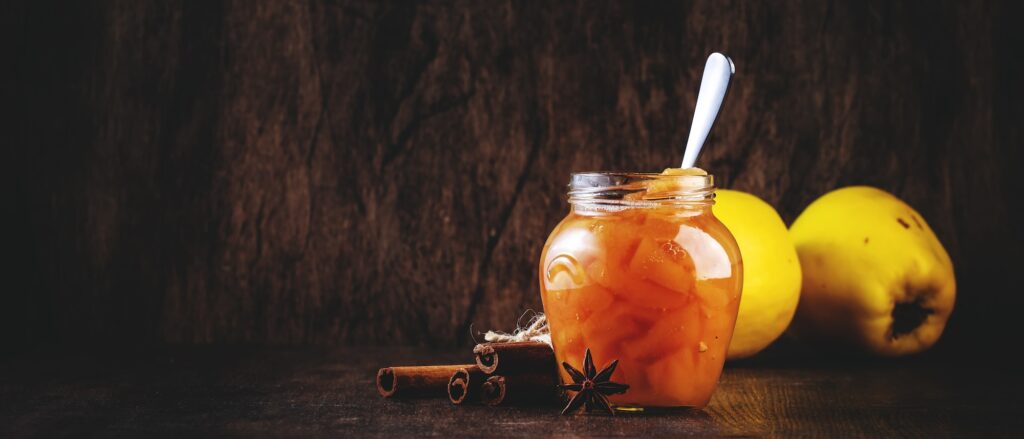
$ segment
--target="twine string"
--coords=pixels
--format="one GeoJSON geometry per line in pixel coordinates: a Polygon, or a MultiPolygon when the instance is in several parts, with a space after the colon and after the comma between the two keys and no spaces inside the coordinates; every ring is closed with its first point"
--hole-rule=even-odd
{"type": "Polygon", "coordinates": [[[487,331],[484,336],[485,341],[495,343],[506,343],[530,341],[542,342],[551,345],[551,339],[550,330],[547,322],[546,317],[543,313],[537,313],[530,321],[526,327],[519,326],[512,333],[508,333],[497,331],[487,331]]]}

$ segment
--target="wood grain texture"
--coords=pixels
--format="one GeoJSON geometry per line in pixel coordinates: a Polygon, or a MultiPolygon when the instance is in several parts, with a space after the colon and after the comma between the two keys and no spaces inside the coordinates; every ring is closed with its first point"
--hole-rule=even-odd
{"type": "Polygon", "coordinates": [[[225,436],[464,437],[846,437],[1019,437],[1022,420],[1024,383],[1016,368],[970,367],[920,361],[830,365],[811,360],[795,365],[766,364],[727,368],[712,401],[704,411],[685,411],[639,416],[559,416],[560,406],[491,407],[478,405],[453,406],[443,394],[434,399],[402,400],[380,398],[373,385],[376,368],[386,364],[465,362],[471,353],[416,349],[345,348],[339,349],[254,349],[195,347],[166,351],[76,355],[43,353],[0,362],[0,435],[6,438],[69,436],[177,436],[225,436]]]}
{"type": "Polygon", "coordinates": [[[509,329],[524,309],[540,309],[534,266],[547,233],[567,211],[563,189],[572,171],[608,169],[654,171],[679,162],[705,56],[718,49],[735,59],[738,72],[700,164],[717,175],[722,186],[754,192],[776,206],[789,222],[815,197],[840,185],[871,184],[893,192],[920,210],[954,257],[961,291],[946,344],[985,350],[1013,328],[1011,317],[1023,302],[1012,273],[1024,262],[1019,209],[1022,104],[1019,18],[1022,6],[1014,2],[676,2],[444,2],[415,5],[403,2],[122,1],[54,4],[24,1],[6,5],[4,46],[12,62],[3,74],[4,101],[14,110],[4,129],[6,210],[11,285],[3,294],[4,336],[10,343],[69,342],[212,342],[466,345],[474,330],[509,329]]]}

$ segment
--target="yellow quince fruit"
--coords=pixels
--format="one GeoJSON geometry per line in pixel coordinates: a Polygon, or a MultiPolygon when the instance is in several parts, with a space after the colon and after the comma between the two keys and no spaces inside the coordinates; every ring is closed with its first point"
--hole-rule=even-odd
{"type": "Polygon", "coordinates": [[[754,195],[740,191],[717,189],[713,214],[726,225],[737,241],[744,265],[742,295],[734,334],[727,352],[727,359],[737,359],[749,357],[761,351],[784,333],[790,323],[798,304],[801,287],[801,269],[795,249],[783,220],[772,206],[754,195]]]}
{"type": "Polygon", "coordinates": [[[822,340],[839,345],[850,345],[875,355],[894,356],[917,353],[926,350],[938,340],[953,309],[956,289],[953,266],[949,256],[931,229],[918,212],[891,194],[873,187],[857,186],[839,189],[826,194],[810,204],[789,229],[803,268],[803,288],[792,330],[800,338],[822,340]]]}

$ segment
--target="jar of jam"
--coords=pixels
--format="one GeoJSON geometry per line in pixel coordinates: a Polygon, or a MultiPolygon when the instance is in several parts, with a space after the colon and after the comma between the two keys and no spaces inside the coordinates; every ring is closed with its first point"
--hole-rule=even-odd
{"type": "MultiPolygon", "coordinates": [[[[720,377],[736,319],[741,294],[742,264],[738,247],[732,235],[712,213],[714,194],[713,177],[701,171],[669,173],[658,174],[632,173],[572,173],[568,193],[572,211],[554,228],[541,254],[540,281],[543,306],[550,326],[553,347],[559,364],[566,362],[579,368],[589,347],[598,369],[616,359],[620,362],[611,379],[630,386],[627,392],[608,398],[618,410],[673,407],[704,407],[708,403],[720,377]]],[[[573,382],[566,371],[561,370],[563,382],[573,382]]]]}

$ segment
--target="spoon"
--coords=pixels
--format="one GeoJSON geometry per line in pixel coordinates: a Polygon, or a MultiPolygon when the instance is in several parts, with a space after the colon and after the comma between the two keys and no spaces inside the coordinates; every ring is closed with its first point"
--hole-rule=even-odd
{"type": "Polygon", "coordinates": [[[731,59],[724,55],[716,52],[711,54],[706,63],[696,105],[682,164],[681,168],[690,168],[694,166],[703,145],[717,116],[726,92],[730,78],[735,72],[735,67],[731,59]]]}

